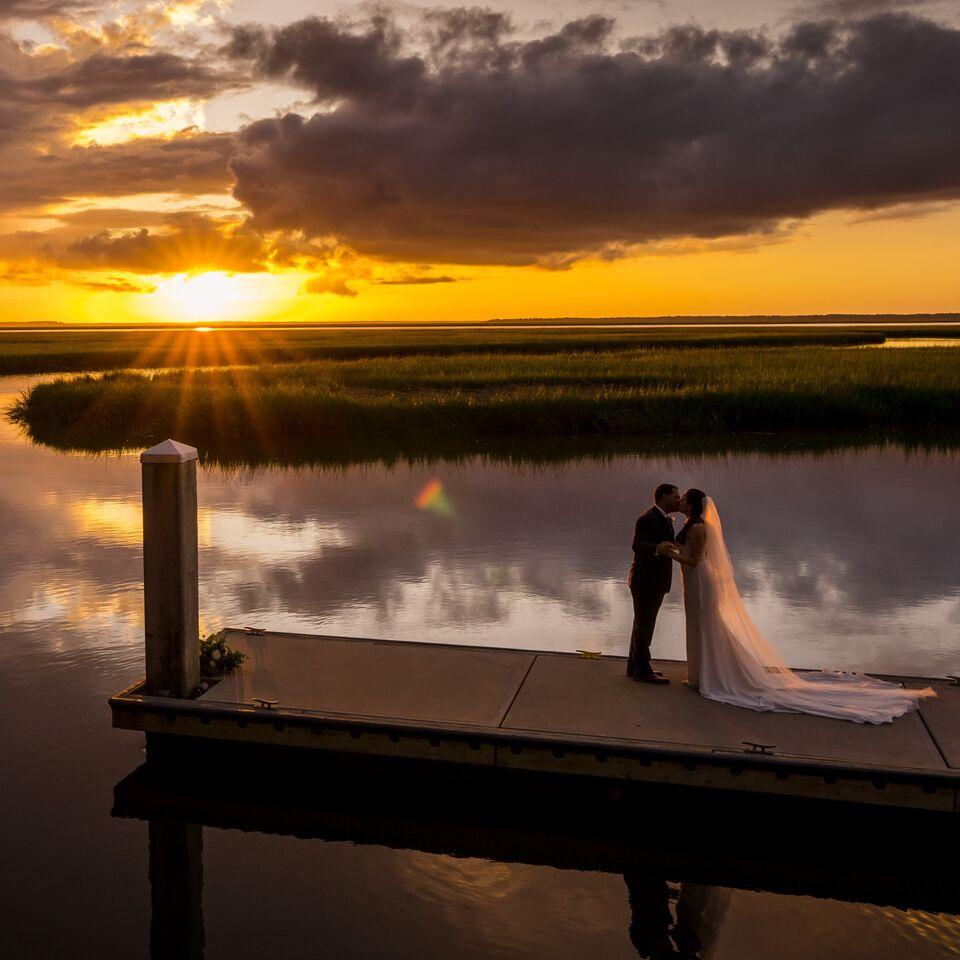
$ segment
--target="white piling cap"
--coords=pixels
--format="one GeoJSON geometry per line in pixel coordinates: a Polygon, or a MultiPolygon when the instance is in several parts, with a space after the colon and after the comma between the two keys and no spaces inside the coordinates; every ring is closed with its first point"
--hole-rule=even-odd
{"type": "Polygon", "coordinates": [[[145,464],[168,463],[182,463],[197,459],[198,455],[197,449],[172,439],[168,439],[140,454],[140,463],[145,464]]]}

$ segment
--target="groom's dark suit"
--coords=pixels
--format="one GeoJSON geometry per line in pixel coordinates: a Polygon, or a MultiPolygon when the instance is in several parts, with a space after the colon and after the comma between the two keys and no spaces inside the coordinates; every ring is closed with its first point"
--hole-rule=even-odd
{"type": "Polygon", "coordinates": [[[633,602],[634,614],[627,668],[628,675],[642,675],[651,673],[650,648],[658,613],[665,595],[671,589],[673,560],[655,553],[657,546],[664,541],[675,541],[674,524],[654,505],[637,520],[632,545],[634,556],[628,577],[633,602]]]}

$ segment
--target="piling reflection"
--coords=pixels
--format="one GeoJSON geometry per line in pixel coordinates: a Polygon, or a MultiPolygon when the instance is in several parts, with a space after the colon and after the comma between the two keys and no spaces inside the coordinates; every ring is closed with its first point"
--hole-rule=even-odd
{"type": "MultiPolygon", "coordinates": [[[[246,746],[173,743],[153,735],[146,763],[115,786],[113,815],[149,821],[152,898],[151,948],[153,958],[202,957],[204,937],[201,897],[203,827],[271,834],[407,852],[406,884],[422,888],[439,868],[437,893],[479,885],[487,890],[475,902],[485,904],[493,868],[509,871],[521,865],[621,876],[626,936],[640,957],[710,958],[725,932],[730,901],[756,897],[788,901],[819,896],[825,908],[843,903],[956,912],[960,905],[956,884],[943,882],[938,871],[960,851],[951,823],[941,818],[821,805],[814,810],[771,798],[717,797],[586,782],[558,789],[556,781],[537,775],[462,769],[439,777],[412,761],[388,762],[309,751],[260,750],[246,746]],[[437,859],[467,858],[478,867],[453,871],[437,859]],[[784,823],[784,840],[773,844],[764,823],[784,823]],[[880,836],[910,837],[909,844],[878,844],[880,836]]],[[[509,883],[503,894],[519,896],[509,883]]]]}
{"type": "Polygon", "coordinates": [[[149,823],[149,875],[151,890],[150,946],[152,960],[201,960],[204,953],[204,934],[202,904],[202,826],[194,823],[151,819],[149,823]]]}

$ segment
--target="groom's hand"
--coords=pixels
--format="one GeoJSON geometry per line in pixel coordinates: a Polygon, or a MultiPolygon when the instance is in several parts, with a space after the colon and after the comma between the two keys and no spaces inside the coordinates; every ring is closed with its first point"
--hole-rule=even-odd
{"type": "Polygon", "coordinates": [[[656,546],[656,554],[658,555],[665,556],[673,552],[675,545],[672,541],[665,541],[656,546]]]}

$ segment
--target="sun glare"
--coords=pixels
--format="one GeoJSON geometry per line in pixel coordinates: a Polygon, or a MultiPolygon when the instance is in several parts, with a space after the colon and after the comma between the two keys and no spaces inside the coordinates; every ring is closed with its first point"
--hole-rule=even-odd
{"type": "Polygon", "coordinates": [[[194,275],[180,274],[158,281],[156,293],[150,295],[155,301],[154,310],[165,319],[187,322],[245,319],[261,311],[255,288],[256,278],[244,275],[232,275],[217,270],[194,275]]]}

